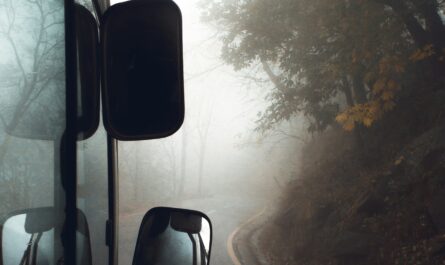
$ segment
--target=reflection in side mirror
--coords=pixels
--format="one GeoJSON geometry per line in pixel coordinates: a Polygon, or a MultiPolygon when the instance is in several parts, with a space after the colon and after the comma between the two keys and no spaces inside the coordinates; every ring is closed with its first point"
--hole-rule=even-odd
{"type": "Polygon", "coordinates": [[[79,77],[78,82],[78,121],[77,125],[78,135],[78,140],[86,139],[94,134],[99,124],[100,111],[99,107],[100,103],[99,96],[100,87],[99,85],[100,81],[98,67],[99,42],[98,29],[96,20],[89,10],[78,4],[75,5],[76,17],[76,38],[78,73],[79,77]]]}
{"type": "Polygon", "coordinates": [[[159,207],[154,208],[147,212],[143,219],[139,232],[133,260],[133,265],[153,265],[158,264],[181,265],[209,265],[212,236],[212,228],[209,218],[201,212],[181,209],[159,207]]]}
{"type": "MultiPolygon", "coordinates": [[[[56,214],[54,207],[43,207],[13,212],[2,224],[0,237],[1,239],[1,257],[0,264],[5,265],[36,264],[34,265],[53,264],[63,264],[63,253],[60,238],[55,231],[62,229],[63,220],[58,220],[56,214]]],[[[77,213],[78,225],[77,236],[76,236],[78,264],[92,265],[92,261],[90,239],[88,225],[84,214],[79,209],[77,213]]]]}
{"type": "Polygon", "coordinates": [[[142,140],[159,138],[169,136],[179,129],[183,122],[184,114],[183,58],[182,43],[182,20],[180,10],[173,1],[164,0],[139,1],[135,0],[122,3],[111,6],[104,15],[101,31],[103,94],[104,124],[107,131],[111,136],[119,140],[142,140]]]}

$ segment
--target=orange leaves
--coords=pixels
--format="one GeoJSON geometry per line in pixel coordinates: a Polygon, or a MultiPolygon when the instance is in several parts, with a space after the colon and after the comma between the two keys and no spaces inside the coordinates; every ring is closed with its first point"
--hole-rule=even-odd
{"type": "Polygon", "coordinates": [[[369,102],[362,104],[357,104],[347,109],[336,116],[336,121],[341,124],[346,131],[351,131],[355,128],[357,124],[361,124],[369,128],[387,112],[392,110],[396,105],[395,100],[396,92],[400,89],[400,85],[392,79],[388,80],[385,78],[380,78],[375,83],[373,87],[373,98],[369,102]]]}
{"type": "Polygon", "coordinates": [[[401,87],[395,80],[391,79],[387,81],[386,82],[386,78],[380,78],[376,83],[373,88],[373,93],[378,97],[384,102],[393,101],[397,92],[401,89],[401,87]]]}
{"type": "Polygon", "coordinates": [[[383,75],[387,75],[391,73],[397,74],[401,74],[405,72],[405,61],[400,58],[397,56],[386,56],[382,58],[381,58],[379,62],[379,74],[383,75]]]}
{"type": "Polygon", "coordinates": [[[346,131],[352,131],[356,126],[356,124],[361,124],[367,127],[371,127],[374,122],[380,117],[381,113],[381,108],[376,100],[368,103],[361,104],[357,104],[341,113],[336,117],[336,121],[341,124],[346,131]]]}
{"type": "Polygon", "coordinates": [[[355,127],[355,122],[354,117],[347,112],[344,112],[337,115],[336,120],[338,123],[342,124],[343,128],[347,131],[352,131],[355,127]]]}
{"type": "Polygon", "coordinates": [[[373,95],[374,94],[380,94],[384,89],[386,85],[386,78],[379,78],[374,84],[372,88],[373,95]]]}
{"type": "Polygon", "coordinates": [[[427,44],[429,45],[426,45],[422,48],[421,49],[417,49],[410,57],[409,59],[414,62],[416,62],[421,61],[430,57],[434,55],[435,54],[434,47],[432,44],[427,44]]]}
{"type": "Polygon", "coordinates": [[[385,102],[379,99],[378,99],[362,104],[357,104],[346,110],[337,115],[336,121],[341,124],[345,131],[352,131],[359,124],[361,124],[368,128],[372,126],[376,121],[380,119],[385,112],[392,110],[395,105],[394,101],[389,101],[385,102]]]}
{"type": "Polygon", "coordinates": [[[336,121],[341,124],[346,131],[352,131],[359,124],[369,128],[387,112],[392,110],[396,105],[395,100],[397,93],[401,90],[401,86],[397,80],[397,77],[405,71],[405,63],[394,55],[390,57],[385,57],[381,59],[375,72],[368,72],[364,77],[364,82],[369,84],[371,92],[369,101],[362,104],[357,104],[345,110],[337,115],[336,121]]]}

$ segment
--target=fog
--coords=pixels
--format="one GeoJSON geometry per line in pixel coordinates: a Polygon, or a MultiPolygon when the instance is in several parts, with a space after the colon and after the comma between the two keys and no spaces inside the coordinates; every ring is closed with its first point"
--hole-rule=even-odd
{"type": "MultiPolygon", "coordinates": [[[[301,144],[301,140],[286,135],[285,131],[289,124],[283,124],[282,129],[265,135],[255,131],[259,111],[264,111],[266,104],[266,91],[272,84],[265,81],[259,82],[254,81],[248,77],[265,78],[260,71],[236,72],[229,66],[225,65],[220,58],[221,50],[220,41],[216,36],[216,29],[200,21],[201,11],[198,6],[198,1],[176,1],[180,7],[183,15],[184,57],[186,113],[183,127],[172,136],[164,139],[138,142],[119,142],[119,173],[123,189],[120,195],[122,206],[134,200],[141,202],[150,199],[152,204],[160,203],[159,198],[179,198],[184,195],[191,196],[208,195],[231,192],[230,189],[242,189],[256,194],[257,189],[275,192],[293,178],[292,173],[296,171],[295,165],[299,157],[289,157],[288,150],[295,154],[295,148],[301,144]],[[145,188],[138,184],[147,179],[145,188]],[[200,175],[202,179],[202,189],[199,189],[200,175]],[[135,180],[127,184],[126,178],[135,180]],[[134,188],[142,190],[130,193],[134,188]],[[181,191],[182,179],[185,188],[181,191]]],[[[299,126],[299,121],[292,121],[292,126],[299,126]]]]}
{"type": "Polygon", "coordinates": [[[253,66],[247,71],[236,71],[221,60],[221,43],[215,27],[201,22],[201,12],[198,1],[183,0],[175,2],[180,6],[183,17],[185,100],[186,102],[185,121],[180,130],[172,136],[163,139],[133,142],[119,142],[119,209],[121,214],[120,263],[129,263],[140,218],[150,208],[158,206],[169,206],[196,209],[209,215],[214,225],[214,243],[213,254],[216,264],[226,264],[229,260],[226,246],[229,235],[245,221],[262,210],[266,205],[276,199],[288,183],[296,178],[299,157],[295,155],[306,137],[304,132],[302,119],[298,118],[284,123],[275,130],[264,134],[256,131],[259,114],[265,110],[267,103],[266,94],[272,85],[261,68],[253,66]]]}

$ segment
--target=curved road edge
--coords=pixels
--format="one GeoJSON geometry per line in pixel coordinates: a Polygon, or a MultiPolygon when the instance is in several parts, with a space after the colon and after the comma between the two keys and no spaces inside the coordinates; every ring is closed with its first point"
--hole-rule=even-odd
{"type": "Polygon", "coordinates": [[[255,247],[254,238],[255,235],[259,230],[265,219],[261,219],[266,211],[268,207],[264,207],[260,212],[251,217],[246,221],[235,229],[228,238],[227,243],[227,251],[234,265],[251,265],[256,264],[261,265],[266,264],[263,257],[261,257],[261,254],[257,247],[255,247]]]}

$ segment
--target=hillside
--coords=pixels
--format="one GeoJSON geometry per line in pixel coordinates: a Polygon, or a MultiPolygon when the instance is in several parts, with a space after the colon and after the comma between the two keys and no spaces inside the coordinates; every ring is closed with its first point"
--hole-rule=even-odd
{"type": "Polygon", "coordinates": [[[400,103],[399,107],[373,128],[364,132],[365,147],[358,147],[351,132],[346,132],[339,128],[331,128],[324,133],[313,137],[312,141],[306,145],[303,157],[303,164],[297,180],[288,187],[276,209],[270,209],[273,214],[272,220],[264,225],[259,240],[268,264],[343,264],[347,265],[390,264],[445,264],[445,160],[445,127],[443,109],[445,99],[444,92],[440,90],[413,99],[413,95],[407,96],[406,104],[400,103]]]}

